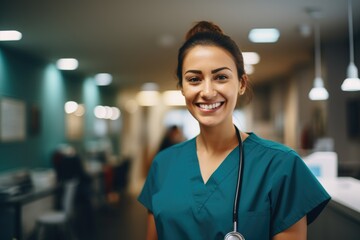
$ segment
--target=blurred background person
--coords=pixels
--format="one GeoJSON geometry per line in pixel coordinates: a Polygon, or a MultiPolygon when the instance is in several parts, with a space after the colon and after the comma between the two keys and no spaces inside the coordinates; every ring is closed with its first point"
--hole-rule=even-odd
{"type": "Polygon", "coordinates": [[[185,140],[185,138],[181,129],[176,125],[172,125],[166,130],[165,134],[161,143],[158,151],[160,152],[160,151],[173,145],[181,142],[185,140]]]}

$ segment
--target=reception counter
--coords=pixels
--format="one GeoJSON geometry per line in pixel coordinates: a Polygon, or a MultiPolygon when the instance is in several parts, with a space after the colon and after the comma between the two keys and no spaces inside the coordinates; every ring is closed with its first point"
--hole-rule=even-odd
{"type": "Polygon", "coordinates": [[[320,215],[316,221],[309,226],[308,233],[308,240],[333,240],[360,240],[360,181],[351,177],[338,177],[336,178],[318,178],[321,183],[331,196],[332,198],[328,205],[320,215]]]}

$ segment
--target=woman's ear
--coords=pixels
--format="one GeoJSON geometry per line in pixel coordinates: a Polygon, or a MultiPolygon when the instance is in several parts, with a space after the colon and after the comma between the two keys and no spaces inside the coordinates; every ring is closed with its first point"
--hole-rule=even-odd
{"type": "Polygon", "coordinates": [[[240,81],[239,90],[239,95],[243,95],[245,93],[247,85],[248,79],[248,78],[247,74],[243,74],[241,77],[240,81]]]}
{"type": "Polygon", "coordinates": [[[178,83],[177,85],[177,89],[180,90],[182,95],[184,96],[183,88],[182,84],[178,83]]]}

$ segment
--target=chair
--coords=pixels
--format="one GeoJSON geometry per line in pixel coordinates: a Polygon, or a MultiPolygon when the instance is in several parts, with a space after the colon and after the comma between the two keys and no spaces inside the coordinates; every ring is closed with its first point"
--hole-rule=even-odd
{"type": "Polygon", "coordinates": [[[38,217],[36,225],[37,239],[39,240],[44,239],[43,237],[44,233],[47,233],[47,230],[53,230],[62,231],[64,238],[60,238],[64,240],[69,240],[74,239],[71,229],[70,224],[70,220],[73,209],[75,195],[78,183],[78,180],[70,180],[64,183],[64,192],[63,196],[62,201],[63,206],[61,211],[52,211],[44,214],[38,217]]]}

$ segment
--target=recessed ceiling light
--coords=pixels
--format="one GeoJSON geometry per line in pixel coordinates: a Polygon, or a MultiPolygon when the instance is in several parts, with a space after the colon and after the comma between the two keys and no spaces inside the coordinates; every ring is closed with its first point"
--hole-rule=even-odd
{"type": "Polygon", "coordinates": [[[100,86],[106,86],[111,84],[112,80],[112,75],[108,73],[99,73],[95,75],[95,80],[97,85],[100,86]]]}
{"type": "Polygon", "coordinates": [[[249,40],[255,43],[272,43],[277,41],[280,35],[280,33],[278,29],[274,28],[254,28],[256,29],[252,29],[249,33],[249,40]]]}
{"type": "Polygon", "coordinates": [[[73,70],[77,69],[78,65],[78,60],[74,58],[62,58],[58,60],[56,64],[58,68],[58,69],[63,70],[73,70]]]}
{"type": "Polygon", "coordinates": [[[22,36],[21,32],[14,30],[3,30],[5,31],[0,31],[0,41],[17,41],[21,39],[22,37],[22,36]]]}

